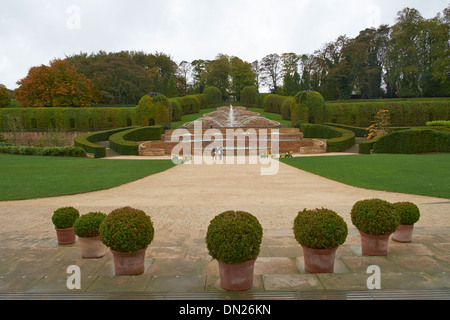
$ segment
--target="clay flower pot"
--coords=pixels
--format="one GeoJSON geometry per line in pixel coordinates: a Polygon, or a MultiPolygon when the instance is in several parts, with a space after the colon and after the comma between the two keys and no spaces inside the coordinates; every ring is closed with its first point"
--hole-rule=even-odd
{"type": "Polygon", "coordinates": [[[399,225],[399,226],[396,231],[392,234],[392,238],[394,241],[406,243],[411,242],[412,240],[414,225],[399,225]]]}
{"type": "Polygon", "coordinates": [[[67,228],[61,229],[55,228],[57,236],[58,244],[63,245],[65,245],[75,243],[76,239],[76,236],[74,232],[74,228],[72,226],[71,228],[67,228]]]}
{"type": "Polygon", "coordinates": [[[315,249],[309,248],[305,246],[302,246],[303,250],[304,256],[305,271],[311,273],[333,273],[334,267],[335,255],[337,248],[331,249],[315,249]]]}
{"type": "Polygon", "coordinates": [[[106,247],[102,242],[99,235],[95,237],[79,237],[79,242],[82,258],[89,259],[101,258],[102,257],[106,254],[106,247]]]}
{"type": "Polygon", "coordinates": [[[362,253],[366,255],[375,256],[383,256],[387,255],[388,251],[388,247],[390,234],[386,235],[373,235],[365,233],[359,230],[361,237],[361,243],[362,253]]]}
{"type": "Polygon", "coordinates": [[[114,265],[115,269],[115,275],[138,275],[143,273],[145,269],[145,260],[146,248],[144,248],[132,253],[124,252],[119,252],[111,249],[113,256],[114,265]]]}
{"type": "Polygon", "coordinates": [[[223,289],[231,291],[243,291],[252,288],[253,284],[254,266],[256,258],[242,263],[236,264],[227,264],[222,262],[218,260],[220,279],[220,284],[223,289]]]}

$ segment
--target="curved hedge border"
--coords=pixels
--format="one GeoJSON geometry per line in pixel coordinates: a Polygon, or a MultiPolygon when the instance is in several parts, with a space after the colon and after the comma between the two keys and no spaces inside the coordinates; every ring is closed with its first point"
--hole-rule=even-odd
{"type": "Polygon", "coordinates": [[[101,158],[106,156],[106,148],[94,143],[100,141],[108,141],[111,135],[124,131],[129,130],[136,127],[128,127],[124,128],[116,129],[77,136],[74,140],[74,146],[79,147],[83,149],[88,153],[94,154],[95,158],[101,158]]]}
{"type": "Polygon", "coordinates": [[[410,154],[436,152],[450,152],[450,132],[428,129],[414,129],[395,131],[383,136],[376,140],[373,147],[375,153],[391,153],[410,154]]]}
{"type": "Polygon", "coordinates": [[[164,126],[153,126],[149,127],[144,127],[136,128],[124,131],[114,134],[109,137],[110,147],[113,150],[122,155],[139,155],[139,141],[145,141],[160,140],[161,136],[164,132],[164,126]]]}
{"type": "Polygon", "coordinates": [[[355,133],[351,131],[344,129],[322,125],[304,123],[300,124],[300,129],[304,134],[304,138],[312,138],[327,139],[327,152],[341,152],[347,150],[355,144],[355,133]]]}

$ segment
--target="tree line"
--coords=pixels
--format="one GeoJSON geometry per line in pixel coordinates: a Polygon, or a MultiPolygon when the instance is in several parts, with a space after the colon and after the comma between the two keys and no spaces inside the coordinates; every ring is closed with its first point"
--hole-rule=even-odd
{"type": "Polygon", "coordinates": [[[112,53],[100,52],[91,54],[81,53],[52,61],[50,65],[31,68],[27,77],[19,81],[19,88],[15,90],[14,96],[22,106],[61,106],[84,107],[93,104],[137,104],[143,95],[150,93],[160,93],[170,98],[200,93],[207,87],[212,86],[219,88],[225,100],[232,98],[239,100],[242,89],[247,86],[266,87],[273,93],[286,96],[294,96],[298,91],[311,90],[321,93],[325,100],[342,100],[358,97],[364,99],[450,96],[450,52],[450,6],[433,18],[425,20],[417,9],[405,8],[397,14],[396,22],[393,26],[383,25],[363,30],[354,39],[343,35],[331,42],[326,43],[312,54],[282,53],[269,54],[259,61],[247,62],[235,56],[220,54],[213,60],[201,60],[175,62],[170,55],[158,52],[149,54],[142,51],[124,51],[112,53]]]}

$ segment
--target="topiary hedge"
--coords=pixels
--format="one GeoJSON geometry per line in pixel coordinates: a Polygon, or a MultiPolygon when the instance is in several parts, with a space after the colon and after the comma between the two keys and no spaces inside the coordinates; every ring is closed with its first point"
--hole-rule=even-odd
{"type": "Polygon", "coordinates": [[[222,93],[219,88],[212,86],[208,86],[210,87],[205,88],[202,94],[206,96],[206,103],[204,108],[211,107],[217,107],[221,105],[222,103],[222,93]]]}
{"type": "Polygon", "coordinates": [[[403,225],[412,225],[418,222],[420,218],[420,211],[416,204],[409,202],[397,202],[393,204],[400,218],[400,224],[403,225]]]}
{"type": "Polygon", "coordinates": [[[257,107],[257,103],[258,89],[254,86],[245,86],[241,92],[241,103],[244,107],[251,108],[257,107]]]}
{"type": "Polygon", "coordinates": [[[373,147],[375,153],[389,153],[410,154],[436,152],[450,152],[450,132],[445,131],[421,129],[409,129],[407,130],[394,131],[383,136],[376,140],[373,147]]]}
{"type": "Polygon", "coordinates": [[[22,146],[4,145],[0,145],[0,153],[36,156],[44,156],[67,157],[86,157],[86,152],[82,148],[76,147],[67,146],[63,147],[40,147],[22,146]]]}
{"type": "Polygon", "coordinates": [[[344,243],[348,234],[348,228],[346,222],[335,211],[323,208],[321,209],[309,210],[305,209],[298,214],[294,221],[294,234],[295,238],[300,245],[313,249],[333,249],[344,243]]]}
{"type": "Polygon", "coordinates": [[[160,140],[161,136],[164,132],[164,126],[152,126],[150,127],[144,127],[136,128],[120,132],[110,136],[109,140],[111,149],[122,155],[139,155],[139,141],[149,141],[160,140]]]}
{"type": "Polygon", "coordinates": [[[324,125],[311,124],[307,123],[301,123],[299,127],[304,134],[304,138],[312,138],[327,139],[327,152],[341,152],[346,150],[351,147],[355,144],[355,133],[351,131],[339,128],[332,127],[324,125]]]}
{"type": "Polygon", "coordinates": [[[120,132],[125,131],[132,129],[137,127],[127,127],[123,128],[98,132],[77,136],[74,140],[75,147],[81,147],[85,152],[89,153],[94,154],[95,158],[101,158],[106,156],[106,148],[94,143],[100,141],[109,141],[110,136],[120,132]]]}
{"type": "Polygon", "coordinates": [[[400,223],[400,219],[394,205],[387,201],[380,199],[370,199],[366,200],[362,200],[355,203],[351,211],[351,219],[354,226],[359,230],[367,234],[376,235],[388,235],[396,231],[400,223]]]}
{"type": "Polygon", "coordinates": [[[259,253],[263,234],[262,228],[257,218],[249,213],[241,211],[226,211],[216,216],[209,224],[206,237],[207,248],[211,256],[227,264],[237,264],[242,263],[257,257],[259,253]]]}
{"type": "Polygon", "coordinates": [[[445,98],[434,99],[400,99],[378,100],[369,100],[326,102],[327,111],[326,122],[336,123],[364,127],[369,127],[373,122],[378,111],[383,109],[389,111],[391,125],[400,127],[423,126],[428,122],[433,120],[450,119],[450,98],[445,98]]]}
{"type": "Polygon", "coordinates": [[[100,234],[101,240],[105,245],[113,250],[120,252],[136,252],[141,249],[147,248],[149,244],[153,241],[154,235],[154,228],[151,219],[144,211],[128,207],[113,210],[103,221],[100,227],[100,234]]]}
{"type": "Polygon", "coordinates": [[[79,211],[76,209],[72,207],[63,207],[54,211],[54,212],[51,219],[55,227],[55,228],[60,229],[72,228],[74,225],[76,221],[80,216],[79,211]]]}
{"type": "Polygon", "coordinates": [[[306,91],[302,91],[298,93],[293,97],[292,101],[295,106],[294,108],[298,108],[301,115],[304,109],[307,114],[308,118],[306,119],[298,118],[300,119],[295,119],[295,123],[299,120],[303,120],[307,121],[311,123],[321,123],[325,122],[326,116],[326,112],[325,101],[323,97],[320,93],[315,91],[308,90],[306,91]]]}
{"type": "Polygon", "coordinates": [[[106,214],[99,212],[89,212],[88,214],[82,215],[75,221],[74,226],[74,231],[77,236],[82,237],[96,237],[100,235],[100,226],[103,221],[107,216],[106,214]]]}

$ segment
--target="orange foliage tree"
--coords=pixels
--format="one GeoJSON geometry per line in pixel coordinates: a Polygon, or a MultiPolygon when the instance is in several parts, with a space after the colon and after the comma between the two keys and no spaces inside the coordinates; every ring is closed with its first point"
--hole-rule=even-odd
{"type": "Polygon", "coordinates": [[[15,90],[15,97],[23,107],[90,107],[92,102],[95,90],[90,80],[75,70],[74,66],[65,60],[56,59],[52,61],[49,66],[32,67],[29,71],[28,76],[17,83],[20,87],[15,90]]]}

